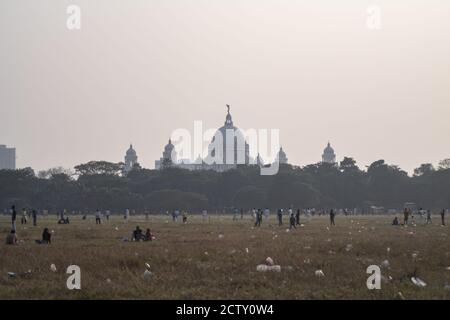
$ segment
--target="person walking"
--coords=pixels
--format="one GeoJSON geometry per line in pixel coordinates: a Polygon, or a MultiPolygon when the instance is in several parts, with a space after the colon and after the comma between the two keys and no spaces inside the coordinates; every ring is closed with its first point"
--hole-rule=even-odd
{"type": "Polygon", "coordinates": [[[295,221],[296,225],[300,225],[300,211],[301,213],[300,209],[297,209],[296,215],[295,217],[295,221]]]}
{"type": "Polygon", "coordinates": [[[290,215],[290,224],[289,229],[295,228],[296,230],[296,216],[295,218],[293,211],[290,215]]]}

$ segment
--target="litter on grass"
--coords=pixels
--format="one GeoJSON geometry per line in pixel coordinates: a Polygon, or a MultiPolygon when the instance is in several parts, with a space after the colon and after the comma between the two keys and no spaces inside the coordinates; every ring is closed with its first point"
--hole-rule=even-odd
{"type": "Polygon", "coordinates": [[[426,283],[421,279],[417,277],[411,277],[411,279],[412,283],[419,287],[425,287],[426,285],[426,283]]]}

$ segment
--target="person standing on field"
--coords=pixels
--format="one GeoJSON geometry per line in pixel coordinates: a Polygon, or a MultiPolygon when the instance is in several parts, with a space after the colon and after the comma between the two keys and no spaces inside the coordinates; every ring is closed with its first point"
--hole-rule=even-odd
{"type": "Polygon", "coordinates": [[[335,213],[333,209],[331,209],[330,212],[330,225],[336,226],[335,225],[335,213]]]}
{"type": "Polygon", "coordinates": [[[15,205],[12,205],[11,210],[12,227],[12,230],[16,231],[16,219],[17,213],[15,209],[15,205]]]}
{"type": "Polygon", "coordinates": [[[444,227],[445,225],[445,211],[447,210],[443,209],[442,208],[441,217],[441,222],[444,227]]]}
{"type": "Polygon", "coordinates": [[[101,212],[98,208],[96,211],[95,218],[96,216],[96,224],[101,224],[101,212]]]}
{"type": "Polygon", "coordinates": [[[34,208],[32,211],[32,214],[33,226],[37,226],[37,212],[34,208]]]}
{"type": "Polygon", "coordinates": [[[426,223],[428,224],[432,223],[431,215],[431,211],[429,210],[427,210],[427,219],[426,223]]]}
{"type": "Polygon", "coordinates": [[[297,209],[296,215],[295,218],[296,225],[300,225],[300,209],[297,209]]]}
{"type": "Polygon", "coordinates": [[[404,223],[402,223],[406,226],[408,223],[409,212],[407,208],[405,208],[404,211],[404,223]]]}
{"type": "Polygon", "coordinates": [[[283,209],[279,208],[277,212],[278,219],[279,225],[280,226],[282,225],[282,221],[283,209]]]}
{"type": "Polygon", "coordinates": [[[290,224],[289,229],[296,228],[296,219],[293,212],[290,215],[290,224]]]}

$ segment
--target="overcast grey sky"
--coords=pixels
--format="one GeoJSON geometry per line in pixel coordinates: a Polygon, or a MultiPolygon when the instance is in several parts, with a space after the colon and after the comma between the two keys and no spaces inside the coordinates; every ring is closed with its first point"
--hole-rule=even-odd
{"type": "Polygon", "coordinates": [[[31,166],[37,170],[57,166],[70,167],[91,160],[121,161],[130,142],[135,146],[142,166],[152,168],[173,130],[179,128],[193,129],[193,120],[202,120],[206,128],[222,126],[225,119],[226,103],[230,104],[235,125],[244,128],[279,128],[282,144],[292,164],[302,165],[318,162],[329,139],[340,161],[344,156],[353,156],[361,167],[382,158],[409,171],[425,162],[435,163],[450,156],[450,2],[433,0],[414,1],[316,0],[301,1],[291,0],[71,0],[0,0],[0,143],[17,147],[18,167],[31,166]],[[68,31],[66,8],[70,3],[81,7],[81,31],[68,31]],[[371,30],[366,27],[367,7],[374,4],[381,8],[381,30],[371,30]]]}

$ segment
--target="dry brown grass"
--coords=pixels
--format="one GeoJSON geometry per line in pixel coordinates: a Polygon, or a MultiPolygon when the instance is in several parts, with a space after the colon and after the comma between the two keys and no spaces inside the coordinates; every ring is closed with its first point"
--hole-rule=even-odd
{"type": "Polygon", "coordinates": [[[406,299],[450,299],[450,291],[444,289],[444,284],[450,284],[450,265],[449,228],[436,224],[404,228],[390,226],[390,217],[336,217],[337,226],[327,230],[328,222],[327,217],[314,217],[310,221],[302,220],[305,226],[287,233],[285,227],[276,227],[274,215],[259,228],[253,228],[250,218],[233,222],[230,216],[210,216],[210,223],[203,223],[201,217],[189,216],[189,224],[173,223],[168,217],[134,218],[127,224],[118,216],[97,227],[92,216],[85,221],[73,216],[71,225],[57,225],[53,216],[39,221],[39,227],[27,225],[26,229],[18,225],[19,239],[25,241],[16,246],[5,246],[4,240],[9,229],[9,218],[0,217],[0,299],[395,299],[399,290],[406,299]],[[391,269],[381,269],[384,276],[391,276],[394,280],[382,284],[382,290],[368,290],[366,286],[366,268],[373,263],[378,265],[385,259],[389,260],[391,269]],[[130,237],[132,230],[137,224],[143,229],[149,227],[157,236],[157,241],[141,243],[122,242],[123,236],[130,237]],[[66,288],[66,267],[72,264],[81,266],[81,291],[71,291],[66,288]],[[283,267],[291,266],[294,270],[282,269],[281,273],[256,273],[256,265],[262,263],[268,255],[283,267]],[[52,245],[48,246],[35,244],[45,226],[55,231],[52,245]],[[414,273],[428,284],[424,289],[411,284],[410,278],[414,273]],[[142,279],[146,261],[150,264],[154,277],[149,282],[142,279]],[[320,279],[314,275],[315,270],[321,268],[326,276],[320,279]],[[18,278],[9,278],[6,272],[17,272],[18,278]],[[57,273],[50,270],[52,262],[58,267],[57,273]],[[30,269],[33,273],[28,276],[19,276],[30,269]],[[349,252],[345,250],[348,243],[354,246],[349,252]],[[411,256],[415,252],[419,252],[416,259],[411,256]]]}

